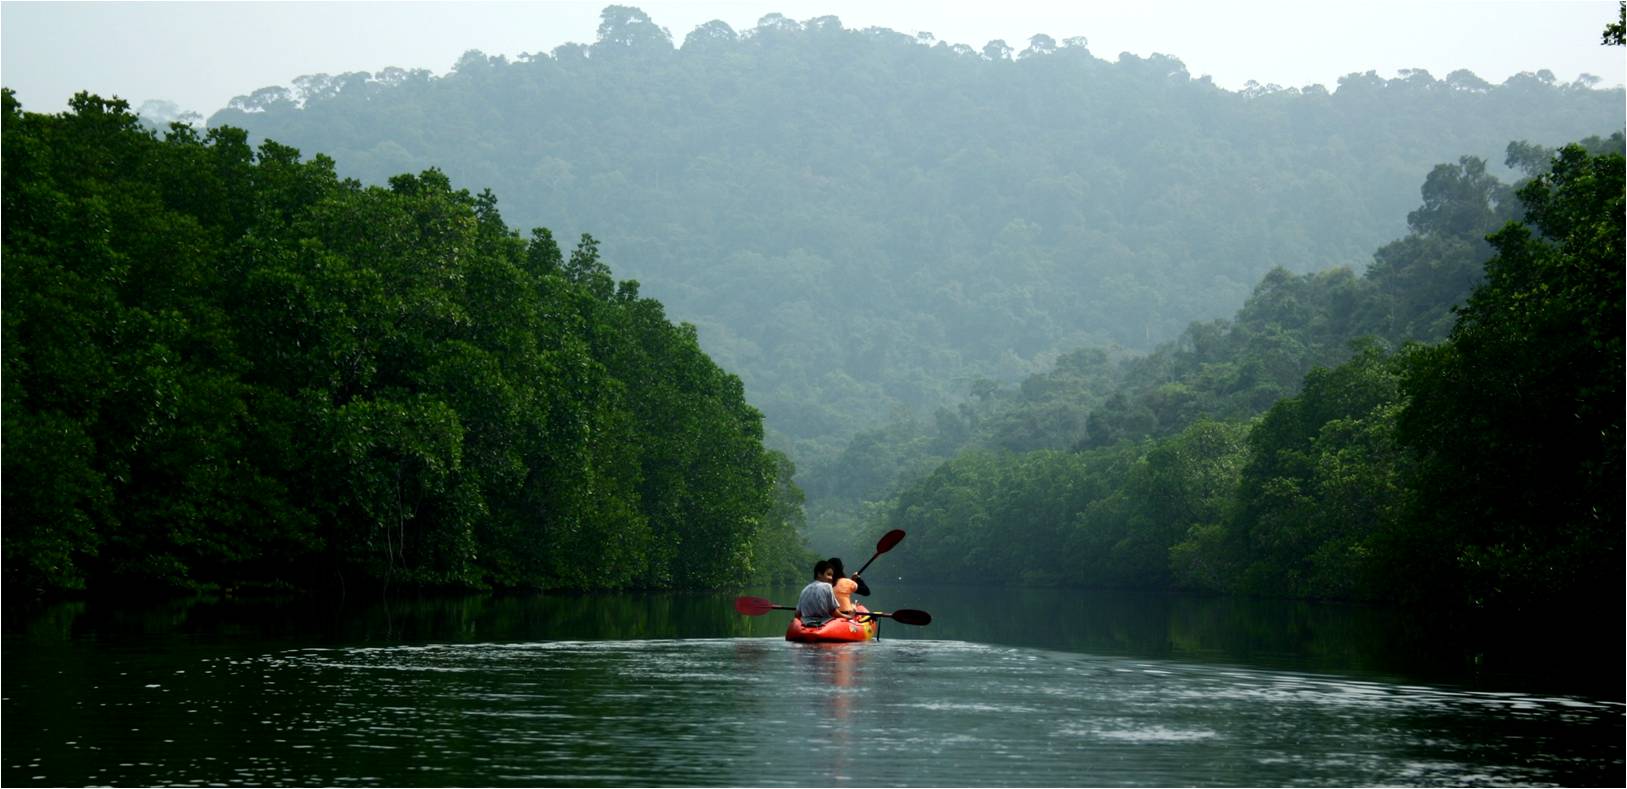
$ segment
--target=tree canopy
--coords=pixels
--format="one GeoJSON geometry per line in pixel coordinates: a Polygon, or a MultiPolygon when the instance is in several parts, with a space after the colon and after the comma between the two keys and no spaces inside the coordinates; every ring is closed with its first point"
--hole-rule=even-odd
{"type": "Polygon", "coordinates": [[[453,588],[666,588],[800,577],[802,558],[791,463],[762,445],[761,413],[746,403],[741,382],[702,352],[694,326],[669,322],[662,304],[613,279],[593,237],[584,235],[567,257],[545,228],[525,238],[504,224],[491,191],[471,195],[434,168],[369,187],[337,176],[333,160],[269,141],[252,149],[239,129],[173,126],[161,140],[121,102],[80,93],[62,115],[27,114],[6,90],[3,116],[5,581],[11,591],[304,588],[390,583],[453,588]]]}
{"type": "Polygon", "coordinates": [[[456,184],[493,187],[521,222],[604,237],[604,253],[700,332],[703,348],[742,378],[778,446],[792,448],[803,465],[829,460],[855,431],[879,427],[895,408],[923,414],[956,401],[979,377],[1008,383],[1048,369],[1061,354],[1086,345],[1149,351],[1191,323],[1232,315],[1266,272],[1361,268],[1374,248],[1401,233],[1422,171],[1465,155],[1496,164],[1508,139],[1551,145],[1621,129],[1622,91],[1561,82],[1545,71],[1518,74],[1495,86],[1464,70],[1440,78],[1416,68],[1392,77],[1353,72],[1332,85],[1222,89],[1172,56],[1098,55],[1081,39],[959,45],[882,29],[849,29],[833,16],[799,21],[774,13],[746,31],[715,21],[674,36],[636,7],[606,7],[597,41],[508,59],[469,52],[443,77],[405,70],[312,76],[242,96],[209,120],[335,157],[339,173],[381,186],[396,173],[437,166],[456,184]]]}
{"type": "Polygon", "coordinates": [[[1516,143],[1508,152],[1531,176],[1515,191],[1483,177],[1483,165],[1472,158],[1431,172],[1409,236],[1381,249],[1365,276],[1270,274],[1233,322],[1195,324],[1177,344],[1115,366],[1090,353],[1013,391],[985,390],[957,414],[941,413],[936,429],[892,428],[910,441],[855,440],[843,460],[852,469],[877,452],[905,471],[896,489],[876,482],[844,490],[842,478],[809,481],[815,491],[855,496],[863,505],[844,514],[863,529],[899,526],[922,538],[896,559],[903,573],[972,574],[988,582],[1073,584],[1417,603],[1500,612],[1547,612],[1620,600],[1623,498],[1622,425],[1624,166],[1622,136],[1547,151],[1516,143]],[[1072,404],[1067,420],[1053,417],[1059,401],[1072,404]],[[1484,277],[1463,277],[1472,259],[1484,277]]]}

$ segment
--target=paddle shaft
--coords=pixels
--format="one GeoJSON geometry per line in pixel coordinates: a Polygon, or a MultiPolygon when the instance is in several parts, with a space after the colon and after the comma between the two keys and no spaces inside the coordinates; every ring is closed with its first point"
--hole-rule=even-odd
{"type": "MultiPolygon", "coordinates": [[[[778,605],[765,598],[750,596],[743,596],[735,598],[735,611],[748,616],[757,616],[765,614],[772,610],[795,610],[793,606],[778,605]]],[[[868,615],[875,617],[889,617],[902,624],[921,626],[929,624],[933,620],[928,612],[911,609],[899,609],[893,612],[862,612],[859,616],[868,615]]]]}
{"type": "MultiPolygon", "coordinates": [[[[857,612],[853,617],[858,618],[865,616],[894,618],[894,612],[867,611],[861,612],[857,612]]],[[[776,605],[771,606],[772,610],[787,610],[796,611],[795,606],[776,605]]],[[[925,613],[923,612],[912,612],[913,613],[925,613]]]]}

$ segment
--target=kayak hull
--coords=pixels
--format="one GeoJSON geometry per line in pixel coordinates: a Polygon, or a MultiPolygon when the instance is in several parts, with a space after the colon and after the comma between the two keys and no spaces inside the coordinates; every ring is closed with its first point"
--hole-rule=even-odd
{"type": "MultiPolygon", "coordinates": [[[[877,639],[879,632],[879,621],[872,617],[861,617],[857,620],[833,619],[816,628],[804,627],[799,616],[794,616],[784,637],[789,641],[803,643],[846,643],[867,641],[877,639]]],[[[869,612],[864,606],[859,605],[854,608],[861,614],[869,612]]]]}

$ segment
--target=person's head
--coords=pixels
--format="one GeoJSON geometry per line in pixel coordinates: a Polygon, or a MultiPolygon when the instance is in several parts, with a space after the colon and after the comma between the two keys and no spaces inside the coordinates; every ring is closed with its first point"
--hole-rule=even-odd
{"type": "Polygon", "coordinates": [[[834,578],[838,579],[846,577],[844,566],[842,560],[838,557],[833,557],[828,560],[834,578]]]}
{"type": "Polygon", "coordinates": [[[832,569],[829,561],[825,560],[820,560],[815,565],[813,571],[813,579],[827,582],[831,582],[833,579],[832,569]]]}

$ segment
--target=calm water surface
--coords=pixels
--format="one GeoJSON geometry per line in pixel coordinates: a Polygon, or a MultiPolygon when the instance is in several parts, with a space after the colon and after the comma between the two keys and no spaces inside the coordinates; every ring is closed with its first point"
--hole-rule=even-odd
{"type": "MultiPolygon", "coordinates": [[[[77,604],[36,612],[8,612],[4,644],[3,783],[35,785],[1047,785],[1621,785],[1624,708],[1618,683],[1589,678],[1598,665],[1553,657],[1550,671],[1501,657],[1420,642],[1395,612],[1289,604],[1164,600],[1042,592],[974,596],[946,589],[899,588],[881,606],[931,609],[937,621],[926,629],[884,624],[882,642],[812,647],[782,641],[784,618],[736,616],[727,596],[500,598],[362,604],[196,604],[132,611],[77,604]]],[[[787,599],[794,590],[752,590],[787,599]]]]}

